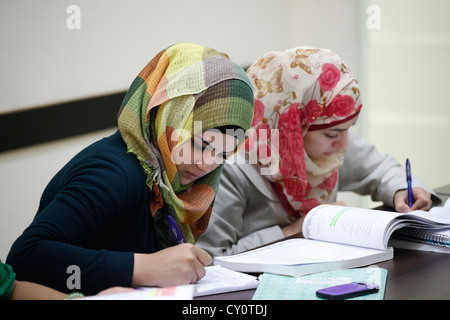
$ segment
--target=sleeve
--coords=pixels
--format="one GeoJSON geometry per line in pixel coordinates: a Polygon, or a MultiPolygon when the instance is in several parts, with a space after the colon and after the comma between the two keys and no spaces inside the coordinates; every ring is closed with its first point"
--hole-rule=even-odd
{"type": "MultiPolygon", "coordinates": [[[[259,229],[256,223],[254,230],[243,236],[244,222],[248,220],[248,216],[253,211],[259,211],[259,208],[255,208],[252,200],[260,193],[236,165],[226,164],[222,173],[219,190],[215,200],[213,211],[207,231],[198,240],[197,245],[203,248],[213,256],[232,255],[285,237],[277,224],[259,229]]],[[[267,208],[267,204],[258,197],[259,201],[255,199],[259,206],[267,208]]]]}
{"type": "Polygon", "coordinates": [[[133,194],[132,185],[126,172],[113,161],[86,161],[78,168],[70,172],[63,187],[55,194],[53,198],[36,216],[34,220],[14,244],[9,254],[7,262],[13,266],[18,278],[43,284],[64,292],[77,289],[85,294],[94,294],[103,289],[113,286],[131,286],[134,261],[134,254],[130,252],[109,251],[104,249],[105,236],[111,237],[126,210],[129,194],[133,194]],[[75,265],[80,272],[79,279],[79,289],[75,280],[77,274],[69,272],[68,267],[75,265]]]}
{"type": "Polygon", "coordinates": [[[16,276],[12,269],[9,265],[5,264],[0,261],[0,300],[9,300],[12,294],[12,293],[14,286],[15,278],[16,276]]]}
{"type": "MultiPolygon", "coordinates": [[[[405,169],[392,156],[378,152],[375,147],[353,133],[349,131],[349,136],[348,147],[345,154],[344,163],[339,172],[339,191],[351,191],[363,195],[370,195],[374,201],[381,201],[387,205],[394,207],[393,201],[395,193],[399,190],[407,188],[405,174],[405,169]]],[[[414,175],[413,180],[413,187],[419,186],[432,193],[434,192],[422,181],[414,175]]]]}

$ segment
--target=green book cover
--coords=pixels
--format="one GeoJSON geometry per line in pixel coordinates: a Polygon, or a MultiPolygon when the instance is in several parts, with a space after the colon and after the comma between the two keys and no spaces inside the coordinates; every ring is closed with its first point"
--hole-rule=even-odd
{"type": "Polygon", "coordinates": [[[329,271],[307,275],[299,277],[294,277],[278,275],[266,273],[260,276],[259,285],[253,297],[253,300],[324,300],[317,297],[315,293],[318,290],[324,288],[352,282],[369,282],[378,284],[380,289],[377,293],[351,298],[351,300],[383,300],[385,290],[387,274],[387,270],[373,266],[372,267],[329,271]]]}

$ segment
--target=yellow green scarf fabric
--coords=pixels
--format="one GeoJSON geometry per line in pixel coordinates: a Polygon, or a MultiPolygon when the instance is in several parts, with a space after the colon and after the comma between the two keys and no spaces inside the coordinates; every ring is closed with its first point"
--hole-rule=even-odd
{"type": "Polygon", "coordinates": [[[16,276],[12,269],[12,267],[6,264],[4,264],[0,259],[0,300],[6,300],[10,299],[13,289],[16,276]]]}
{"type": "Polygon", "coordinates": [[[244,70],[230,60],[227,55],[206,47],[187,43],[181,43],[169,47],[162,51],[149,62],[136,78],[129,89],[119,111],[118,124],[120,132],[129,152],[137,157],[147,177],[147,184],[150,195],[150,209],[162,246],[165,247],[177,244],[168,232],[168,214],[180,225],[185,242],[194,243],[200,234],[206,230],[209,220],[222,169],[222,165],[207,175],[197,180],[189,186],[180,186],[177,168],[172,159],[171,150],[201,132],[194,132],[194,121],[201,121],[201,131],[223,126],[237,126],[246,131],[250,128],[253,115],[253,93],[251,84],[244,70]],[[184,132],[174,141],[173,132],[184,132]]]}

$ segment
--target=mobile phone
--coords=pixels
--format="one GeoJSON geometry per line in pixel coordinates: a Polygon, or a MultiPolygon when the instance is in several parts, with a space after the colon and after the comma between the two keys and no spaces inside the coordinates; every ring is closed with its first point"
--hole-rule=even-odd
{"type": "Polygon", "coordinates": [[[316,296],[320,297],[320,298],[336,300],[337,299],[345,299],[365,295],[375,293],[379,291],[379,285],[373,283],[361,282],[352,282],[350,283],[344,284],[331,287],[324,288],[316,291],[316,296]]]}

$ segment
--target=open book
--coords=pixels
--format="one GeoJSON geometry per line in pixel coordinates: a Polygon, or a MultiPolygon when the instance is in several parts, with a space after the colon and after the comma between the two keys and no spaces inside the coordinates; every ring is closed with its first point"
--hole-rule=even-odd
{"type": "Polygon", "coordinates": [[[393,212],[329,205],[321,205],[311,210],[306,217],[303,226],[303,235],[306,239],[294,239],[282,241],[274,244],[231,256],[215,257],[214,263],[233,270],[244,272],[266,272],[286,275],[297,276],[324,271],[364,266],[391,259],[393,255],[393,249],[388,246],[388,242],[394,231],[406,227],[434,229],[450,228],[450,207],[446,206],[433,208],[430,212],[420,211],[404,214],[393,212]]]}
{"type": "MultiPolygon", "coordinates": [[[[395,212],[366,209],[326,205],[319,206],[311,210],[306,217],[303,226],[303,234],[305,238],[327,241],[384,250],[388,248],[388,243],[393,234],[397,237],[407,238],[413,241],[428,241],[423,236],[427,234],[437,234],[450,228],[450,201],[447,202],[444,207],[434,207],[428,212],[419,210],[404,214],[395,212]]],[[[440,240],[442,245],[445,245],[445,237],[438,238],[436,235],[434,243],[437,245],[440,240]]],[[[433,242],[430,237],[429,243],[433,242]]]]}

